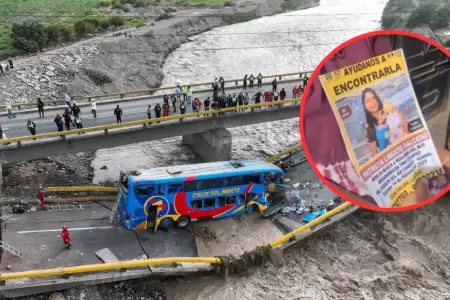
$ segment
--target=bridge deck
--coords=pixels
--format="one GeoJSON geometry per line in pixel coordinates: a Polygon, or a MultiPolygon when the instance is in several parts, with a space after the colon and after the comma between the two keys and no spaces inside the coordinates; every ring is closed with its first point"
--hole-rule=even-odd
{"type": "Polygon", "coordinates": [[[19,271],[98,263],[103,263],[94,253],[103,248],[109,248],[119,260],[128,260],[139,259],[144,255],[153,258],[172,256],[198,256],[194,241],[189,231],[174,229],[167,232],[160,231],[156,233],[151,233],[147,231],[136,232],[125,229],[119,221],[109,222],[110,207],[113,203],[92,203],[81,206],[85,209],[68,211],[63,210],[57,211],[46,211],[38,210],[34,212],[26,212],[22,214],[13,214],[4,208],[2,218],[7,221],[3,233],[3,240],[23,252],[24,258],[20,259],[7,252],[3,254],[0,270],[4,271],[7,265],[12,266],[11,271],[19,271]],[[70,251],[66,250],[61,238],[61,229],[64,224],[68,225],[73,247],[70,251]]]}
{"type": "MultiPolygon", "coordinates": [[[[24,136],[30,135],[27,129],[26,123],[29,118],[33,120],[36,124],[36,129],[38,134],[54,132],[58,130],[54,121],[56,114],[63,115],[64,111],[62,108],[61,111],[50,111],[45,113],[45,118],[39,118],[39,113],[31,114],[18,114],[16,118],[4,120],[1,125],[8,138],[24,136]]],[[[162,94],[156,98],[151,96],[151,99],[137,100],[121,103],[120,106],[123,112],[122,122],[127,122],[147,119],[146,111],[149,104],[154,108],[157,103],[163,104],[162,94]]],[[[117,104],[115,103],[97,105],[97,118],[94,118],[89,107],[81,107],[81,118],[83,123],[83,127],[91,127],[112,124],[116,124],[116,119],[113,112],[117,104]]],[[[265,83],[262,88],[249,89],[244,91],[241,86],[235,87],[230,87],[225,90],[226,94],[238,93],[242,92],[248,92],[250,97],[259,91],[263,92],[271,87],[271,83],[265,83]]],[[[287,98],[292,98],[292,90],[294,86],[299,85],[302,81],[299,79],[298,81],[280,82],[277,89],[286,88],[287,98]]],[[[212,97],[212,92],[208,91],[203,91],[195,92],[194,88],[194,97],[199,97],[202,102],[202,106],[201,110],[203,110],[203,101],[208,97],[212,97]]],[[[179,104],[176,105],[177,112],[173,114],[171,106],[170,116],[179,114],[179,104]]],[[[187,113],[192,112],[192,107],[187,104],[187,113]]],[[[152,109],[152,115],[154,118],[154,112],[152,109]]]]}

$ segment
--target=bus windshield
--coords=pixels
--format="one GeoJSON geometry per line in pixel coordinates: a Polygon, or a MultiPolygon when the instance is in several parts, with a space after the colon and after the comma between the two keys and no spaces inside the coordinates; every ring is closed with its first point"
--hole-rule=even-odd
{"type": "Polygon", "coordinates": [[[190,223],[203,220],[224,218],[255,211],[263,212],[268,209],[267,193],[271,192],[268,188],[268,183],[278,184],[283,182],[284,172],[276,165],[266,162],[248,160],[250,161],[219,162],[171,167],[163,167],[137,172],[132,175],[121,173],[120,182],[120,189],[127,199],[125,205],[121,205],[124,211],[120,216],[125,226],[130,229],[145,229],[150,228],[156,230],[160,226],[168,226],[172,224],[180,228],[188,227],[190,223]]]}

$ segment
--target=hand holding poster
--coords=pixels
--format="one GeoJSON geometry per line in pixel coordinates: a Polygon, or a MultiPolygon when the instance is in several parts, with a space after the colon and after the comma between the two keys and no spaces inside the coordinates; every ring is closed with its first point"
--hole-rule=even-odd
{"type": "MultiPolygon", "coordinates": [[[[443,174],[443,169],[418,103],[410,79],[403,51],[399,49],[320,76],[320,80],[338,123],[351,161],[359,175],[365,182],[372,197],[379,207],[399,207],[408,194],[414,193],[416,181],[423,177],[431,179],[443,174]]],[[[437,191],[443,190],[444,186],[437,191]]]]}

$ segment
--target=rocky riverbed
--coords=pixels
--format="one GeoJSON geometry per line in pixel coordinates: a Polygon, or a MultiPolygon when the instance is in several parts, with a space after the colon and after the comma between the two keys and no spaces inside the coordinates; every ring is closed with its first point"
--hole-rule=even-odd
{"type": "Polygon", "coordinates": [[[131,281],[107,284],[100,285],[83,288],[76,288],[65,291],[20,298],[15,299],[18,300],[168,300],[163,289],[156,287],[165,283],[161,282],[158,282],[147,279],[148,280],[131,281]]]}

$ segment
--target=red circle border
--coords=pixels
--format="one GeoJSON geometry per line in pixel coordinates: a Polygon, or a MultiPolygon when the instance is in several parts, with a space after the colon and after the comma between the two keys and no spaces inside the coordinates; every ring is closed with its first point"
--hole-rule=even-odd
{"type": "Polygon", "coordinates": [[[312,74],[305,89],[302,99],[300,107],[299,125],[301,141],[306,156],[313,170],[320,179],[330,190],[343,199],[356,206],[374,211],[385,212],[402,212],[412,210],[427,205],[441,197],[450,190],[450,185],[436,195],[425,201],[423,201],[417,204],[404,207],[394,208],[386,208],[378,207],[361,203],[344,195],[335,188],[331,184],[319,171],[312,158],[308,147],[305,138],[303,117],[305,104],[310,87],[324,65],[339,51],[352,43],[361,39],[381,35],[401,35],[415,38],[421,40],[430,44],[445,53],[450,58],[450,51],[448,50],[442,45],[430,39],[419,34],[401,30],[378,30],[356,36],[338,46],[334,49],[321,61],[312,74]]]}

